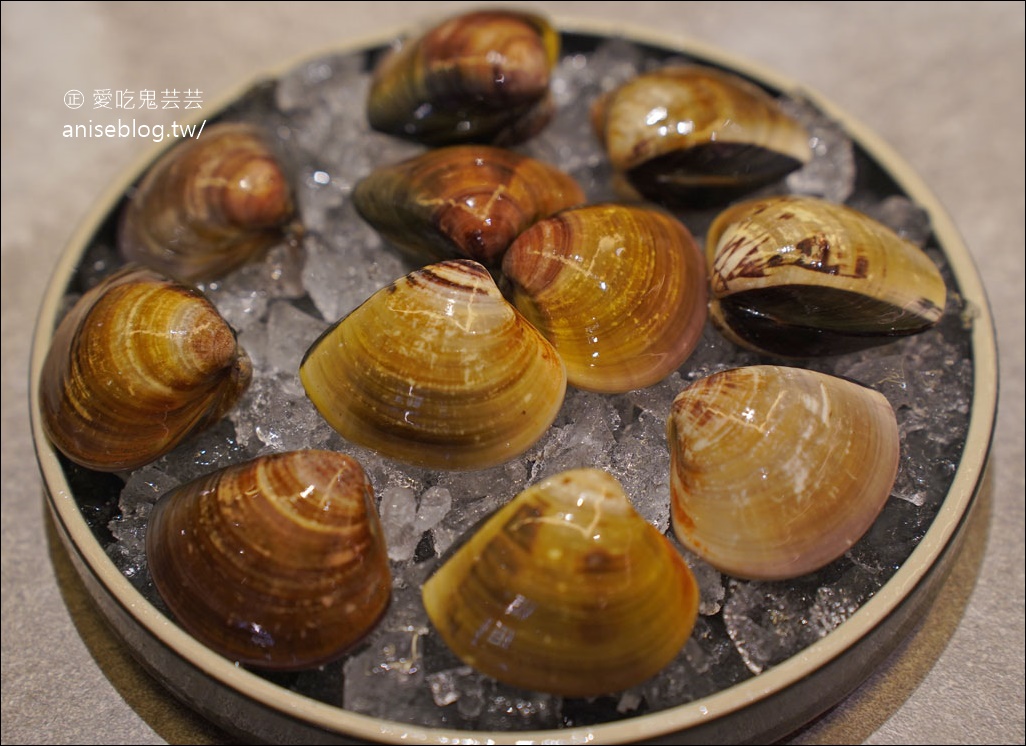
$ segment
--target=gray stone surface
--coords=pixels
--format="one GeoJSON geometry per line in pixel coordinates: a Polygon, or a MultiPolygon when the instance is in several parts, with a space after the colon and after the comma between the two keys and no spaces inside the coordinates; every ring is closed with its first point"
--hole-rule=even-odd
{"type": "MultiPolygon", "coordinates": [[[[634,26],[674,38],[699,40],[803,83],[873,130],[908,162],[944,204],[972,253],[990,300],[998,333],[1001,399],[989,473],[958,564],[922,623],[872,677],[840,706],[790,739],[794,743],[1022,743],[1024,739],[1024,371],[1024,5],[1019,2],[890,3],[531,2],[559,18],[607,22],[617,29],[634,26]]],[[[324,50],[399,29],[413,19],[485,3],[271,3],[4,3],[2,7],[2,520],[2,737],[3,743],[224,743],[228,738],[179,705],[137,665],[94,610],[45,517],[41,480],[34,458],[27,402],[28,359],[35,317],[53,266],[79,223],[114,181],[156,146],[143,138],[71,140],[61,137],[64,124],[89,121],[64,107],[67,90],[201,88],[204,105],[212,107],[261,72],[280,68],[324,50]]]]}

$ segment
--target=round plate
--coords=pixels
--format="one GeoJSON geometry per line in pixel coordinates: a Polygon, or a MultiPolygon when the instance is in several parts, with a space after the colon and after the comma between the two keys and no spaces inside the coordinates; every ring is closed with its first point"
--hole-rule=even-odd
{"type": "MultiPolygon", "coordinates": [[[[246,739],[279,742],[502,743],[721,742],[772,741],[802,726],[852,692],[908,633],[946,575],[973,506],[990,445],[997,395],[994,333],[986,299],[968,253],[950,221],[928,189],[885,144],[819,96],[803,91],[802,96],[845,129],[855,145],[860,190],[903,195],[927,212],[931,229],[930,246],[944,258],[949,290],[962,300],[962,315],[958,325],[972,372],[971,401],[961,453],[936,513],[890,579],[841,624],[797,654],[720,691],[661,710],[625,718],[610,707],[609,718],[595,717],[587,724],[547,730],[452,730],[415,726],[351,712],[244,669],[215,654],[190,637],[134,587],[112,562],[89,518],[116,505],[121,479],[70,466],[50,445],[40,427],[38,392],[40,369],[66,298],[81,288],[86,253],[112,234],[114,219],[128,189],[148,167],[151,158],[126,175],[97,206],[97,213],[78,230],[56,269],[42,307],[34,341],[31,375],[33,434],[51,512],[60,535],[89,592],[134,655],[179,698],[223,728],[246,739]]],[[[706,48],[633,33],[629,41],[655,60],[680,57],[725,68],[756,81],[772,92],[798,91],[799,85],[706,48]]],[[[605,32],[577,27],[563,30],[564,54],[588,55],[610,38],[605,32]]],[[[368,67],[395,35],[340,53],[361,58],[368,67]]],[[[247,87],[220,111],[227,114],[261,84],[247,87]]]]}

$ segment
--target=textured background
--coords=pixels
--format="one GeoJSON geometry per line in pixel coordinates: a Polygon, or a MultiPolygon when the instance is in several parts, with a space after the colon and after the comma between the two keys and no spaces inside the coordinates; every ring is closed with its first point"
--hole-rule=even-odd
{"type": "MultiPolygon", "coordinates": [[[[557,18],[601,20],[710,44],[808,85],[882,137],[913,167],[947,208],[975,260],[992,305],[999,339],[1001,399],[990,469],[960,558],[938,599],[909,638],[851,698],[789,740],[799,743],[1022,743],[1024,739],[1023,339],[1024,307],[1024,5],[1020,2],[895,3],[531,2],[557,18]]],[[[4,3],[2,7],[2,438],[2,742],[99,743],[224,742],[226,737],[182,708],[137,666],[99,618],[47,523],[28,425],[27,386],[30,340],[40,301],[54,264],[74,230],[109,184],[156,146],[144,139],[64,140],[63,124],[85,122],[64,108],[64,91],[110,87],[134,90],[188,84],[200,87],[209,106],[260,73],[330,48],[398,29],[428,13],[462,10],[485,3],[4,3]]]]}

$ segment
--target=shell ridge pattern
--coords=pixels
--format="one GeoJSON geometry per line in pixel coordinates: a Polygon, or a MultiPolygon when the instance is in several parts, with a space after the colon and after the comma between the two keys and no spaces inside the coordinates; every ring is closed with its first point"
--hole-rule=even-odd
{"type": "Polygon", "coordinates": [[[559,516],[540,515],[536,516],[525,516],[519,519],[515,525],[518,529],[529,523],[540,525],[550,525],[570,529],[579,533],[585,540],[597,538],[595,527],[602,521],[602,511],[600,505],[594,504],[592,516],[587,526],[583,526],[574,521],[574,514],[570,512],[564,512],[559,516]]]}
{"type": "Polygon", "coordinates": [[[734,237],[725,245],[717,249],[714,271],[715,289],[718,293],[724,291],[729,287],[731,280],[740,277],[765,277],[767,262],[756,259],[761,255],[760,249],[769,239],[764,239],[754,242],[741,235],[734,237]]]}
{"type": "Polygon", "coordinates": [[[486,223],[490,222],[490,215],[495,203],[500,200],[506,198],[508,188],[503,184],[499,184],[491,193],[486,203],[478,205],[476,201],[471,201],[450,197],[422,197],[417,200],[418,204],[426,208],[446,207],[465,212],[473,217],[486,223]]]}
{"type": "Polygon", "coordinates": [[[587,279],[595,276],[595,267],[604,252],[617,251],[615,247],[619,243],[619,249],[625,249],[625,242],[622,235],[618,234],[613,236],[604,236],[599,239],[598,251],[592,252],[585,265],[584,258],[580,253],[573,253],[565,255],[554,252],[546,251],[544,245],[539,249],[531,249],[532,253],[543,258],[556,262],[571,271],[587,279]]]}

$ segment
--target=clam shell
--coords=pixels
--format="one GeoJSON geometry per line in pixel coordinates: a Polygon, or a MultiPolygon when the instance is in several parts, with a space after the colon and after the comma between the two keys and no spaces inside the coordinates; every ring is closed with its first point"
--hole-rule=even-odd
{"type": "Polygon", "coordinates": [[[559,210],[585,202],[583,190],[571,177],[547,164],[508,150],[485,145],[457,145],[432,150],[411,159],[377,169],[358,183],[353,194],[354,204],[362,217],[387,239],[421,261],[429,262],[461,257],[475,260],[490,267],[498,263],[511,242],[534,222],[559,210]]]}
{"type": "Polygon", "coordinates": [[[946,301],[946,286],[938,269],[924,251],[866,215],[851,208],[808,197],[782,196],[748,201],[728,208],[719,214],[708,231],[706,249],[711,279],[710,315],[717,327],[731,340],[758,351],[788,357],[800,357],[848,352],[892,341],[896,337],[918,333],[932,327],[942,316],[946,301]]]}
{"type": "Polygon", "coordinates": [[[217,653],[243,664],[266,669],[290,670],[316,666],[339,657],[370,631],[389,605],[391,580],[386,550],[370,484],[358,462],[343,454],[324,451],[298,451],[271,455],[222,469],[171,491],[158,500],[149,520],[146,539],[148,563],[155,585],[175,617],[188,632],[217,653]]]}
{"type": "Polygon", "coordinates": [[[54,335],[40,377],[40,395],[43,426],[52,443],[73,462],[98,471],[130,470],[161,457],[189,436],[213,423],[232,407],[249,384],[252,370],[249,358],[237,343],[234,331],[203,294],[138,266],[127,266],[84,294],[62,321],[54,335]]]}
{"type": "Polygon", "coordinates": [[[484,266],[470,260],[450,260],[420,269],[382,289],[327,331],[307,352],[299,370],[306,393],[328,423],[347,439],[398,460],[417,465],[447,469],[477,469],[499,464],[524,452],[548,429],[562,404],[566,384],[565,367],[553,347],[504,299],[484,266]]]}
{"type": "Polygon", "coordinates": [[[725,200],[781,178],[811,160],[808,134],[803,126],[783,111],[775,99],[761,88],[736,75],[697,65],[673,65],[639,75],[594,101],[591,114],[593,127],[608,154],[611,163],[644,197],[663,204],[703,204],[725,200]]]}
{"type": "Polygon", "coordinates": [[[279,160],[266,135],[255,126],[241,123],[224,123],[211,125],[202,136],[180,141],[149,169],[126,203],[118,235],[119,250],[127,260],[143,264],[184,282],[200,282],[222,275],[282,239],[294,213],[291,190],[279,160]]]}
{"type": "Polygon", "coordinates": [[[889,497],[898,467],[900,444],[894,412],[883,395],[852,382],[810,370],[777,366],[752,366],[724,371],[696,381],[675,398],[666,426],[671,459],[672,524],[679,541],[721,571],[742,578],[775,580],[796,577],[815,571],[843,555],[871,526],[889,497]]]}
{"type": "Polygon", "coordinates": [[[687,227],[665,212],[640,206],[605,204],[569,209],[536,223],[516,239],[504,258],[502,272],[510,287],[510,296],[522,314],[552,342],[566,363],[569,383],[579,388],[606,393],[622,392],[655,384],[681,365],[697,346],[707,314],[707,277],[703,257],[687,227]]]}
{"type": "Polygon", "coordinates": [[[654,675],[677,654],[690,635],[697,616],[700,591],[687,565],[665,537],[633,510],[618,481],[602,470],[582,469],[561,473],[526,489],[489,519],[423,584],[422,597],[431,622],[450,648],[466,663],[492,677],[518,687],[568,696],[597,696],[630,687],[654,675]]]}
{"type": "Polygon", "coordinates": [[[559,56],[560,36],[545,18],[533,13],[504,10],[478,10],[455,16],[406,41],[381,61],[375,70],[367,102],[368,121],[373,129],[433,146],[470,142],[485,142],[508,146],[533,136],[547,124],[554,111],[549,88],[551,72],[559,56]]]}

